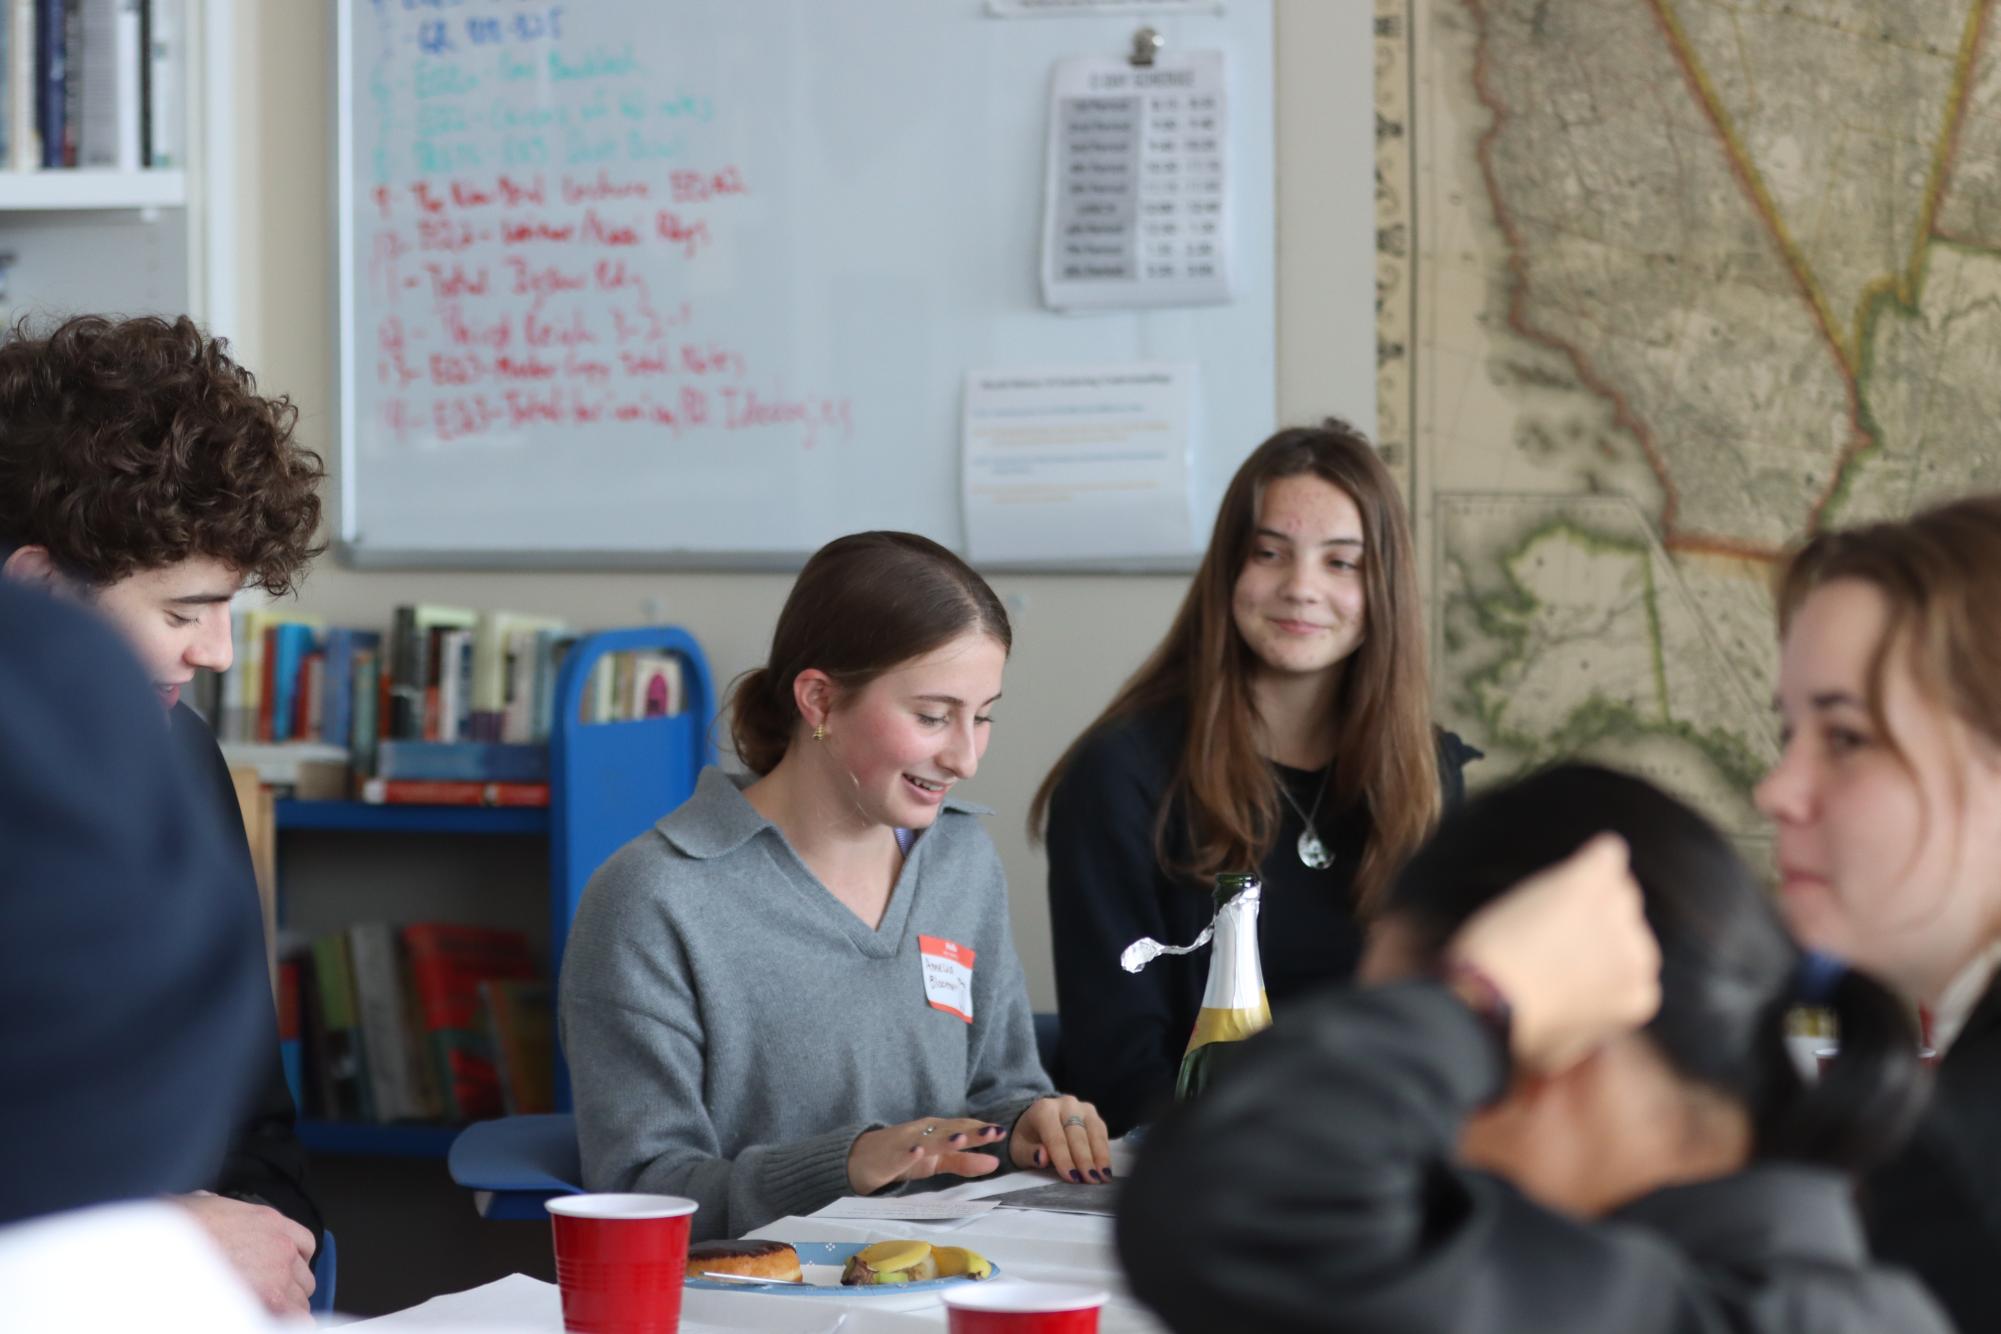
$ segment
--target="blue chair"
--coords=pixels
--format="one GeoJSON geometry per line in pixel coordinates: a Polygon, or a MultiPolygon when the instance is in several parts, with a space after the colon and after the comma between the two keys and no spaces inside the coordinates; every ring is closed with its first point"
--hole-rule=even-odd
{"type": "Polygon", "coordinates": [[[447,1167],[454,1181],[475,1191],[475,1206],[483,1217],[498,1219],[539,1219],[545,1217],[544,1203],[555,1196],[583,1192],[581,1167],[573,1114],[563,1113],[520,1115],[471,1124],[454,1140],[448,1154],[447,1167]]]}
{"type": "MultiPolygon", "coordinates": [[[[609,631],[590,635],[566,654],[559,672],[550,741],[551,807],[551,977],[558,977],[569,927],[589,877],[612,854],[690,796],[701,768],[716,761],[713,733],[717,697],[710,670],[698,643],[682,629],[664,626],[609,631]],[[681,658],[687,703],[678,716],[587,726],[577,722],[592,670],[606,654],[629,651],[672,652],[681,658]]],[[[487,1218],[540,1219],[547,1198],[583,1190],[567,1069],[559,1050],[556,1057],[556,1113],[510,1117],[471,1125],[452,1142],[447,1164],[454,1182],[475,1191],[475,1207],[487,1218]]]]}
{"type": "Polygon", "coordinates": [[[309,1311],[315,1315],[333,1313],[337,1271],[337,1257],[335,1237],[331,1230],[323,1229],[319,1248],[314,1257],[312,1270],[316,1286],[309,1300],[309,1311]]]}

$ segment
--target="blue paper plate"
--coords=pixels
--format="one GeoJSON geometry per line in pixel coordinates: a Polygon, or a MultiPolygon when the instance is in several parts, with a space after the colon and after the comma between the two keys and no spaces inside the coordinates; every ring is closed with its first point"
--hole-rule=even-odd
{"type": "MultiPolygon", "coordinates": [[[[988,1280],[957,1276],[913,1283],[841,1286],[838,1274],[849,1258],[873,1242],[792,1242],[807,1278],[805,1286],[783,1283],[755,1284],[688,1278],[685,1284],[687,1288],[711,1291],[734,1291],[805,1296],[834,1296],[865,1297],[920,1293],[988,1280]],[[831,1273],[824,1269],[816,1273],[813,1266],[832,1267],[831,1273]]],[[[994,1263],[991,1277],[1000,1276],[1001,1267],[994,1263]]]]}

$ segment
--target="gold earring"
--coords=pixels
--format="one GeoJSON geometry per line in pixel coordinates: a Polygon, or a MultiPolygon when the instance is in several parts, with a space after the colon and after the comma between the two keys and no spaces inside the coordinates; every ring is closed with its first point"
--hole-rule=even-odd
{"type": "Polygon", "coordinates": [[[825,741],[827,734],[826,728],[822,725],[816,725],[812,733],[812,739],[816,742],[825,741]]]}

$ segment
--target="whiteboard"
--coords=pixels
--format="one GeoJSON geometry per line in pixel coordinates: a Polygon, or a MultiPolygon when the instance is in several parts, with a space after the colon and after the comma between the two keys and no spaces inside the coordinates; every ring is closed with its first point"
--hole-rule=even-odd
{"type": "Polygon", "coordinates": [[[1193,495],[1201,533],[1234,467],[1275,425],[1272,0],[1230,0],[1220,13],[1160,15],[1167,51],[1221,49],[1226,59],[1235,300],[1220,306],[1062,315],[1040,305],[1038,273],[1050,77],[1058,58],[1128,50],[1134,16],[997,19],[977,0],[343,0],[337,9],[340,542],[355,564],[790,567],[837,534],[879,526],[917,530],[963,551],[958,442],[967,372],[1072,363],[1193,362],[1200,366],[1193,495]]]}

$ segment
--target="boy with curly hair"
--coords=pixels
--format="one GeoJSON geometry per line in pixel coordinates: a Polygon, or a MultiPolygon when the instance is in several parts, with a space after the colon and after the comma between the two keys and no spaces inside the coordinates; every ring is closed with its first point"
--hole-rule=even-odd
{"type": "MultiPolygon", "coordinates": [[[[259,395],[253,377],[190,319],[77,317],[37,336],[24,324],[0,348],[0,576],[93,605],[133,647],[164,709],[175,752],[232,829],[230,872],[242,881],[244,912],[258,912],[246,838],[225,763],[206,724],[179,700],[196,667],[224,671],[232,660],[229,601],[247,583],[281,595],[292,590],[322,546],[316,542],[324,470],[318,456],[292,439],[297,412],[287,398],[259,395]]],[[[179,1198],[274,1314],[305,1313],[313,1286],[310,1264],[322,1234],[276,1043],[275,1016],[268,1016],[258,1052],[261,1092],[234,1137],[222,1175],[210,1191],[179,1198]]]]}

